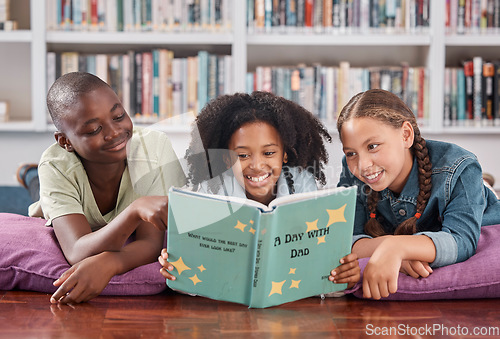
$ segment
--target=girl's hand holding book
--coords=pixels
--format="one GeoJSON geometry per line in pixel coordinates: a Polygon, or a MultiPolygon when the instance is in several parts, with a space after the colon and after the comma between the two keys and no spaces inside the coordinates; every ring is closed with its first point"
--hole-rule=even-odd
{"type": "Polygon", "coordinates": [[[159,263],[163,266],[160,270],[161,274],[167,279],[171,280],[175,280],[177,278],[168,272],[171,271],[175,268],[167,261],[168,257],[167,249],[163,248],[161,252],[161,254],[158,258],[159,263]]]}
{"type": "Polygon", "coordinates": [[[330,275],[329,280],[335,283],[348,283],[348,289],[353,287],[360,279],[360,269],[359,264],[357,258],[357,254],[351,253],[346,256],[342,257],[340,261],[341,265],[331,271],[330,275]]]}

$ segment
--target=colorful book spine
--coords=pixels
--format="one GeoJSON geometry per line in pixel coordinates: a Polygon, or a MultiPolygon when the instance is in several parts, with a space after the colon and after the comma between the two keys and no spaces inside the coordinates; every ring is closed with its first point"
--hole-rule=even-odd
{"type": "Polygon", "coordinates": [[[473,108],[474,126],[481,126],[482,116],[482,75],[483,61],[481,57],[474,57],[473,60],[474,82],[473,101],[473,108]]]}
{"type": "Polygon", "coordinates": [[[200,110],[203,108],[208,101],[208,52],[204,51],[199,51],[198,54],[198,106],[200,110]]]}
{"type": "Polygon", "coordinates": [[[466,114],[467,124],[470,125],[473,123],[474,119],[474,68],[472,60],[465,60],[463,63],[464,74],[465,80],[465,90],[466,114]]]}
{"type": "Polygon", "coordinates": [[[465,81],[464,68],[458,68],[457,71],[457,114],[458,126],[465,126],[466,114],[466,106],[465,81]]]}
{"type": "Polygon", "coordinates": [[[160,109],[159,105],[160,97],[160,80],[159,67],[160,57],[158,49],[153,49],[152,52],[152,98],[153,96],[152,112],[153,116],[158,119],[160,115],[160,109]]]}
{"type": "Polygon", "coordinates": [[[494,66],[492,62],[483,62],[483,83],[482,113],[482,119],[483,125],[488,126],[493,126],[494,124],[493,102],[494,94],[494,86],[493,79],[494,81],[495,70],[494,66]]]}
{"type": "Polygon", "coordinates": [[[494,115],[494,125],[496,126],[500,126],[500,61],[495,61],[497,62],[494,62],[495,67],[494,86],[494,109],[493,107],[494,115]]]}
{"type": "Polygon", "coordinates": [[[142,55],[142,115],[148,120],[152,118],[153,108],[153,61],[152,52],[143,52],[142,55]]]}

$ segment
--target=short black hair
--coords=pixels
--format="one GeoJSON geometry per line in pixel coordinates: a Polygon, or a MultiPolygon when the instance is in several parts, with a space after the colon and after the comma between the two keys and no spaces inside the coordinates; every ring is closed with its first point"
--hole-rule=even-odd
{"type": "Polygon", "coordinates": [[[298,167],[311,173],[323,185],[327,182],[323,169],[328,160],[328,153],[325,147],[324,140],[331,142],[332,138],[319,119],[303,107],[292,101],[268,92],[256,91],[251,94],[241,93],[220,96],[208,102],[196,118],[192,134],[191,143],[186,153],[186,158],[189,170],[189,181],[194,185],[198,185],[202,182],[217,176],[228,170],[220,151],[209,157],[208,150],[221,149],[227,149],[229,141],[234,132],[244,124],[252,122],[266,122],[275,128],[281,137],[288,160],[287,167],[298,167]],[[200,150],[199,137],[204,148],[200,150]],[[205,169],[208,161],[209,174],[205,169]]]}
{"type": "Polygon", "coordinates": [[[96,89],[109,85],[97,76],[86,72],[71,72],[63,75],[56,80],[49,89],[47,96],[47,106],[51,117],[54,124],[59,131],[61,128],[61,121],[71,110],[82,94],[88,93],[96,89]]]}

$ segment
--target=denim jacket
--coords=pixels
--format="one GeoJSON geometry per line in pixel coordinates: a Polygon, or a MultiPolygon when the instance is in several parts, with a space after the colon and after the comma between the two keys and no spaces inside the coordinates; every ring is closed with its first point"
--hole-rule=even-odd
{"type": "MultiPolygon", "coordinates": [[[[432,166],[432,188],[431,195],[423,213],[417,221],[417,234],[423,234],[432,239],[436,249],[436,257],[431,267],[439,267],[448,265],[466,260],[475,253],[480,233],[480,227],[484,225],[500,224],[500,203],[491,190],[484,186],[482,178],[482,170],[474,154],[454,144],[436,141],[426,140],[432,166]]],[[[409,177],[401,193],[397,196],[387,188],[380,192],[381,196],[377,206],[377,216],[383,216],[381,223],[387,233],[392,234],[398,225],[403,221],[415,215],[417,198],[419,192],[417,163],[415,158],[413,166],[409,177]]],[[[362,193],[364,184],[349,171],[344,156],[343,163],[343,171],[338,186],[358,185],[358,193],[354,231],[353,243],[361,238],[370,237],[364,233],[364,225],[368,219],[369,214],[366,202],[366,195],[362,193]]]]}

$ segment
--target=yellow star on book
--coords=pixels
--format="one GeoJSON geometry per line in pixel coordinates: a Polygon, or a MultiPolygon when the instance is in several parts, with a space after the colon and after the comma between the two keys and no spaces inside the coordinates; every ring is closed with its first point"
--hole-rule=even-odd
{"type": "Polygon", "coordinates": [[[197,277],[196,273],[194,276],[189,278],[191,281],[192,279],[193,284],[196,285],[198,283],[203,282],[197,277]]]}
{"type": "Polygon", "coordinates": [[[290,268],[289,274],[295,274],[296,272],[296,268],[290,268]]]}
{"type": "Polygon", "coordinates": [[[318,240],[317,244],[324,243],[326,243],[325,237],[327,236],[322,236],[317,238],[318,240]]]}
{"type": "Polygon", "coordinates": [[[200,271],[201,272],[202,272],[207,269],[203,267],[205,266],[201,265],[197,267],[200,271]]]}
{"type": "Polygon", "coordinates": [[[292,284],[291,282],[290,288],[296,288],[298,289],[299,287],[299,282],[300,284],[301,280],[292,280],[292,284]]]}
{"type": "Polygon", "coordinates": [[[307,228],[306,233],[313,230],[318,230],[317,223],[318,223],[318,219],[314,220],[316,221],[310,222],[306,222],[307,228]]]}
{"type": "Polygon", "coordinates": [[[182,259],[182,257],[181,257],[176,261],[171,263],[177,270],[179,274],[180,275],[181,275],[183,271],[187,270],[191,270],[191,268],[186,265],[185,264],[182,259]]]}
{"type": "Polygon", "coordinates": [[[281,281],[283,282],[276,282],[272,281],[272,288],[270,294],[267,296],[271,296],[273,294],[282,294],[282,290],[283,284],[284,284],[286,280],[281,281]]]}
{"type": "Polygon", "coordinates": [[[255,229],[251,227],[249,230],[249,232],[255,235],[256,231],[255,229]]]}
{"type": "Polygon", "coordinates": [[[248,222],[253,225],[255,223],[253,222],[255,221],[251,220],[248,222]]]}
{"type": "Polygon", "coordinates": [[[345,203],[343,206],[337,209],[326,209],[326,210],[329,215],[329,220],[326,226],[327,228],[331,225],[336,222],[346,222],[345,215],[344,217],[344,212],[346,207],[345,203]]]}
{"type": "Polygon", "coordinates": [[[237,224],[234,228],[241,230],[243,233],[244,231],[244,230],[247,225],[248,224],[244,224],[242,223],[238,220],[237,224]]]}

